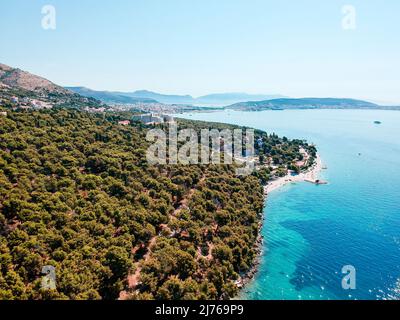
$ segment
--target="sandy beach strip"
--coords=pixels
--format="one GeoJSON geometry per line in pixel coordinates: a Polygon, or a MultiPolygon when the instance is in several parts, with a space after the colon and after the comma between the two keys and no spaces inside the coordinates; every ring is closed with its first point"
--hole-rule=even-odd
{"type": "Polygon", "coordinates": [[[319,154],[317,154],[316,161],[312,168],[311,168],[306,172],[301,173],[295,176],[293,176],[290,174],[272,181],[268,183],[268,185],[264,187],[264,193],[267,194],[286,185],[290,183],[301,182],[309,180],[314,181],[318,179],[318,176],[323,167],[321,158],[319,154]]]}

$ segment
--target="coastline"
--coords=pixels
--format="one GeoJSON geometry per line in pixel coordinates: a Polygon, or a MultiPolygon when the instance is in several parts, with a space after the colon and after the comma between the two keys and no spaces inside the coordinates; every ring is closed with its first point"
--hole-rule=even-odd
{"type": "Polygon", "coordinates": [[[315,164],[307,171],[299,174],[293,177],[290,173],[283,177],[277,179],[270,182],[264,187],[264,191],[265,195],[290,183],[300,182],[307,181],[314,181],[318,179],[318,175],[323,168],[321,156],[318,153],[315,164]]]}
{"type": "MultiPolygon", "coordinates": [[[[290,183],[302,182],[309,181],[315,181],[318,177],[323,168],[322,159],[318,153],[316,160],[314,164],[310,169],[305,172],[303,172],[296,176],[291,176],[290,173],[285,176],[272,181],[268,183],[268,185],[264,187],[265,200],[267,200],[269,193],[282,187],[290,183]]],[[[243,291],[246,286],[251,282],[258,271],[258,268],[260,264],[263,250],[263,246],[264,238],[261,233],[265,218],[263,213],[259,224],[258,235],[255,243],[254,248],[256,252],[256,256],[254,261],[250,269],[240,278],[236,282],[239,288],[239,294],[233,299],[238,299],[240,295],[243,291]]]]}

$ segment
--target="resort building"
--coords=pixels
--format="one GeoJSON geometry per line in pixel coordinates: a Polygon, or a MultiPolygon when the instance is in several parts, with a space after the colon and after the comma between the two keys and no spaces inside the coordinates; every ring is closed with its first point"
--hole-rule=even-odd
{"type": "Polygon", "coordinates": [[[150,113],[151,114],[146,114],[136,115],[132,117],[132,120],[135,121],[139,121],[145,124],[158,124],[163,123],[174,122],[174,118],[168,115],[161,115],[150,113]]]}

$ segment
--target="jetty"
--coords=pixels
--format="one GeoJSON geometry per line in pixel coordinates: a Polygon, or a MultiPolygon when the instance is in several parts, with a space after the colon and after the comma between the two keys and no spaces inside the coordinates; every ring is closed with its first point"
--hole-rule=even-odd
{"type": "Polygon", "coordinates": [[[312,183],[318,185],[324,185],[328,184],[328,181],[317,179],[316,180],[310,179],[305,179],[306,182],[312,183]]]}

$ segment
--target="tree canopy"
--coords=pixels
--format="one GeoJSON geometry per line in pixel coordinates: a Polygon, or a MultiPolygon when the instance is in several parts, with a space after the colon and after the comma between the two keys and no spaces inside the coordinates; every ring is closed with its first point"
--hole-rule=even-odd
{"type": "MultiPolygon", "coordinates": [[[[172,165],[149,166],[146,161],[146,127],[138,125],[118,126],[115,115],[103,116],[70,109],[58,109],[26,112],[20,111],[9,112],[8,117],[0,117],[0,299],[117,299],[122,291],[126,291],[130,299],[216,299],[233,297],[238,289],[233,283],[250,268],[256,255],[255,246],[264,203],[262,185],[270,179],[272,170],[267,166],[247,177],[237,177],[234,165],[198,165],[194,166],[172,165]],[[46,290],[41,287],[42,268],[47,265],[56,267],[56,290],[46,290]],[[128,278],[140,269],[140,281],[132,291],[128,278]]],[[[276,164],[286,167],[299,157],[299,147],[313,148],[302,141],[292,141],[257,131],[257,138],[264,142],[256,149],[263,161],[270,159],[276,164]]],[[[199,127],[200,123],[182,122],[181,127],[199,127]]]]}

